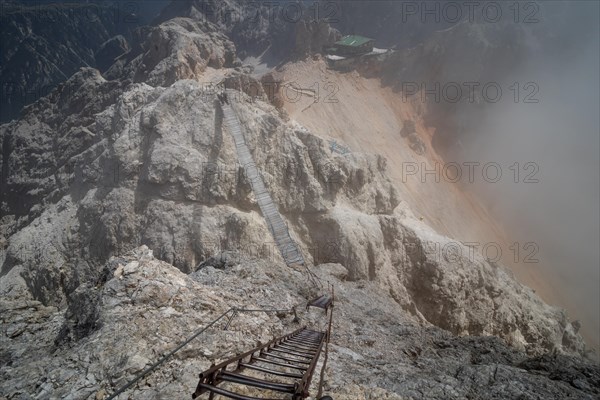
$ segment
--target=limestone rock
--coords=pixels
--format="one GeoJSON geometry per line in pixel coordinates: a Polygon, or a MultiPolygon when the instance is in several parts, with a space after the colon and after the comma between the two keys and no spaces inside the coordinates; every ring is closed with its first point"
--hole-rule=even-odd
{"type": "MultiPolygon", "coordinates": [[[[179,80],[167,88],[105,80],[96,70],[82,70],[45,101],[56,103],[47,111],[37,102],[23,120],[2,126],[2,134],[15,150],[8,153],[9,180],[3,183],[5,213],[16,219],[16,224],[6,225],[8,244],[2,270],[5,275],[14,269],[22,276],[32,297],[48,304],[66,306],[77,287],[102,280],[103,266],[111,255],[122,254],[141,244],[148,244],[158,257],[189,273],[202,262],[223,251],[237,251],[243,256],[281,260],[249,187],[247,172],[238,164],[234,146],[212,94],[207,94],[196,80],[179,80]],[[55,130],[71,134],[61,153],[54,153],[50,133],[55,130]],[[39,163],[21,154],[39,154],[39,163]],[[64,89],[74,92],[69,98],[63,97],[64,89]]],[[[400,306],[420,321],[427,321],[457,334],[497,335],[535,355],[548,351],[585,353],[583,343],[563,312],[546,305],[533,293],[520,285],[500,267],[489,264],[479,256],[444,259],[434,249],[452,241],[437,234],[402,210],[397,192],[386,175],[386,162],[381,156],[358,153],[342,155],[332,152],[324,139],[291,122],[286,121],[272,105],[241,93],[234,105],[245,128],[246,140],[274,200],[310,263],[340,262],[348,269],[348,279],[374,281],[393,293],[400,306]]],[[[183,21],[167,23],[166,32],[178,32],[183,21]]],[[[460,247],[463,256],[469,249],[460,247]]]]}
{"type": "MultiPolygon", "coordinates": [[[[98,301],[81,303],[95,305],[93,314],[103,323],[73,341],[57,341],[65,324],[72,327],[72,315],[34,301],[0,300],[1,329],[0,352],[3,362],[0,368],[0,393],[10,399],[26,396],[95,399],[111,394],[142,370],[231,307],[286,309],[297,306],[298,322],[292,313],[239,313],[225,332],[225,320],[208,330],[127,391],[125,395],[132,398],[186,398],[194,389],[200,372],[219,361],[304,325],[319,327],[323,322],[322,311],[306,311],[303,306],[314,290],[307,287],[302,274],[265,259],[251,260],[240,258],[239,263],[220,269],[205,267],[188,276],[171,265],[154,258],[149,248],[142,246],[106,263],[106,269],[119,264],[129,266],[129,274],[111,278],[98,289],[78,290],[76,296],[94,292],[98,301]]],[[[312,268],[319,278],[334,285],[336,294],[333,332],[324,384],[325,393],[336,399],[412,399],[457,400],[471,397],[495,399],[544,397],[550,399],[596,399],[599,393],[600,367],[585,360],[556,354],[532,358],[497,338],[475,336],[460,338],[442,329],[417,323],[399,307],[393,297],[374,282],[338,280],[343,267],[337,264],[324,264],[312,268]]]]}
{"type": "MultiPolygon", "coordinates": [[[[223,32],[247,41],[253,37],[245,23],[229,25],[203,20],[198,1],[173,2],[189,13],[137,31],[130,50],[103,74],[92,68],[83,68],[46,97],[26,108],[22,119],[0,126],[0,238],[1,351],[0,393],[9,398],[96,398],[100,392],[111,393],[199,328],[232,307],[301,307],[319,292],[299,271],[285,267],[258,207],[250,185],[251,173],[240,162],[214,93],[206,93],[206,82],[242,90],[232,103],[242,123],[248,147],[287,226],[317,276],[336,285],[335,331],[326,383],[327,392],[348,399],[387,398],[446,399],[483,398],[597,398],[599,367],[581,358],[587,351],[576,325],[561,310],[548,306],[497,264],[439,234],[415,218],[388,177],[387,161],[377,154],[334,152],[327,139],[290,120],[278,106],[277,91],[270,94],[258,80],[237,67],[234,43],[223,32]],[[256,96],[248,87],[258,85],[256,96]]],[[[134,398],[183,398],[189,396],[199,373],[211,364],[299,326],[292,315],[262,314],[237,316],[234,331],[212,330],[131,390],[134,398]]],[[[318,326],[323,315],[303,312],[300,322],[318,326]]],[[[321,41],[323,30],[304,27],[321,41]]],[[[217,9],[225,3],[208,2],[217,9]]]]}
{"type": "Polygon", "coordinates": [[[295,24],[296,37],[295,48],[296,55],[300,57],[305,57],[316,53],[323,54],[325,47],[330,47],[337,41],[341,39],[342,35],[337,29],[333,28],[324,20],[308,20],[304,19],[295,24]]]}
{"type": "Polygon", "coordinates": [[[219,32],[210,23],[184,18],[174,18],[156,27],[140,30],[141,40],[139,55],[132,51],[130,57],[136,56],[127,66],[115,65],[115,70],[107,72],[112,77],[117,76],[121,68],[135,82],[144,82],[153,86],[168,86],[181,79],[189,79],[200,75],[207,67],[218,68],[232,66],[235,59],[235,47],[226,36],[219,32]]]}

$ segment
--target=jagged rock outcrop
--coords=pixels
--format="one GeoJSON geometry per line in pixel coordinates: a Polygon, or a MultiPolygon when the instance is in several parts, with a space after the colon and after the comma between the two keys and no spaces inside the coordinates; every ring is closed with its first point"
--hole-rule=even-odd
{"type": "Polygon", "coordinates": [[[331,3],[325,6],[292,1],[280,2],[246,2],[239,0],[175,0],[163,10],[157,21],[162,22],[183,16],[197,21],[207,21],[215,25],[231,39],[239,49],[238,56],[242,59],[249,57],[258,57],[267,52],[273,59],[283,60],[293,57],[304,57],[317,53],[321,53],[324,47],[332,44],[341,37],[339,31],[331,26],[325,18],[335,13],[331,3]]]}
{"type": "Polygon", "coordinates": [[[533,353],[543,353],[562,349],[568,352],[578,353],[582,350],[580,342],[572,342],[574,328],[563,311],[549,306],[542,302],[532,290],[522,285],[503,267],[493,262],[487,261],[473,249],[431,232],[429,228],[416,221],[406,221],[399,227],[395,221],[388,220],[388,226],[403,243],[403,252],[391,251],[397,258],[393,263],[402,269],[397,273],[415,308],[429,322],[459,335],[493,335],[501,337],[514,347],[533,353]],[[406,265],[412,266],[407,270],[406,265]]]}
{"type": "MultiPolygon", "coordinates": [[[[215,51],[190,51],[190,46],[200,46],[199,23],[183,18],[162,24],[148,39],[148,51],[132,60],[129,64],[154,84],[165,85],[172,80],[178,81],[166,89],[141,83],[125,87],[127,80],[106,81],[96,70],[83,70],[50,96],[30,108],[25,119],[2,127],[3,142],[11,150],[3,160],[4,192],[3,216],[8,245],[4,252],[3,275],[18,270],[33,297],[47,304],[65,304],[69,293],[83,283],[97,279],[101,265],[109,256],[146,242],[158,256],[185,271],[192,271],[199,262],[215,254],[216,249],[241,249],[246,253],[268,236],[244,172],[236,163],[235,150],[213,100],[196,81],[176,80],[181,76],[200,76],[205,68],[178,58],[188,52],[209,66],[215,51]],[[62,220],[64,228],[57,230],[51,222],[62,220]],[[174,38],[161,42],[163,31],[174,38]],[[32,150],[40,154],[37,160],[31,157],[32,150]]],[[[418,316],[458,334],[496,334],[533,352],[562,348],[562,339],[570,325],[564,316],[546,306],[504,274],[481,259],[440,260],[426,254],[425,260],[411,257],[410,246],[425,246],[450,241],[423,228],[414,231],[403,220],[410,217],[408,210],[394,212],[400,201],[385,174],[385,161],[381,157],[357,154],[342,156],[332,154],[324,140],[295,125],[284,122],[270,105],[241,95],[235,106],[246,128],[248,144],[277,205],[313,262],[340,261],[349,269],[349,279],[378,280],[389,287],[401,305],[418,316]],[[515,301],[515,310],[506,306],[507,299],[515,301]],[[525,302],[528,307],[516,307],[518,302],[525,302]],[[503,291],[507,295],[494,300],[503,291]]],[[[15,292],[24,282],[4,280],[3,293],[15,292]]],[[[268,241],[259,250],[278,256],[268,241]]],[[[577,344],[563,349],[576,352],[577,344]]]]}
{"type": "MultiPolygon", "coordinates": [[[[138,84],[131,85],[115,100],[115,90],[122,90],[118,81],[106,81],[92,70],[84,70],[64,86],[76,88],[73,102],[57,100],[56,114],[40,112],[43,102],[32,107],[28,118],[3,127],[3,132],[14,145],[7,164],[10,168],[4,218],[21,230],[9,232],[2,270],[5,275],[18,270],[32,297],[47,304],[66,304],[70,292],[83,283],[98,279],[101,264],[110,256],[144,243],[156,251],[157,256],[188,272],[219,250],[239,250],[245,254],[267,254],[279,260],[250,188],[247,175],[238,165],[231,137],[224,127],[213,96],[207,97],[198,81],[181,80],[167,88],[138,84]],[[54,153],[53,128],[73,135],[66,151],[54,153]],[[31,147],[35,142],[44,161],[31,164],[30,153],[14,149],[31,147]],[[18,200],[9,193],[28,193],[29,203],[18,200]],[[90,96],[90,100],[82,111],[77,96],[90,96]],[[101,93],[110,93],[114,96],[105,99],[101,93]]],[[[425,259],[412,258],[411,249],[415,246],[442,245],[449,241],[423,226],[413,229],[409,210],[397,208],[401,200],[385,175],[385,160],[376,156],[355,153],[343,156],[332,154],[326,141],[291,123],[284,122],[272,106],[241,94],[235,106],[247,131],[246,139],[275,201],[311,262],[342,262],[349,271],[349,279],[378,281],[394,293],[400,305],[415,315],[458,334],[494,334],[535,354],[556,348],[567,352],[581,350],[581,344],[563,346],[563,337],[570,328],[565,316],[544,304],[505,273],[480,258],[447,260],[423,251],[425,259]]],[[[2,293],[6,295],[24,283],[3,279],[2,293]]]]}
{"type": "Polygon", "coordinates": [[[102,70],[113,62],[104,56],[113,56],[114,52],[106,53],[106,45],[118,41],[123,45],[119,35],[128,36],[131,29],[144,24],[168,2],[164,0],[156,0],[141,7],[137,2],[104,4],[90,3],[75,3],[67,4],[48,1],[26,1],[12,0],[2,2],[2,16],[3,22],[0,28],[0,34],[3,40],[0,56],[0,82],[2,82],[2,105],[0,109],[0,122],[5,122],[17,117],[22,107],[47,95],[59,84],[67,79],[82,67],[97,67],[102,70]]]}
{"type": "MultiPolygon", "coordinates": [[[[96,120],[77,129],[66,124],[52,126],[52,121],[44,120],[34,129],[27,121],[6,126],[6,132],[13,149],[7,161],[9,179],[6,186],[5,216],[6,220],[17,219],[13,229],[22,228],[12,240],[16,247],[9,247],[4,272],[24,263],[32,254],[18,249],[41,228],[31,223],[39,214],[41,222],[59,213],[70,221],[64,231],[40,240],[36,247],[65,247],[67,241],[83,244],[102,261],[111,252],[144,242],[152,246],[159,256],[188,271],[204,258],[211,256],[215,245],[233,248],[251,246],[260,237],[268,237],[244,172],[237,165],[232,140],[223,128],[213,97],[207,100],[201,85],[193,81],[180,81],[169,88],[154,88],[144,84],[133,85],[117,102],[96,115],[96,120]],[[50,139],[51,128],[75,133],[84,130],[83,138],[94,138],[75,142],[57,157],[50,151],[54,144],[50,139]],[[45,163],[20,165],[28,158],[18,146],[32,146],[28,140],[34,131],[45,138],[39,151],[45,163]],[[30,194],[28,202],[22,202],[24,197],[10,194],[30,194]],[[57,199],[57,204],[41,201],[48,198],[57,199]],[[68,229],[75,231],[68,239],[68,229]]],[[[288,150],[281,152],[254,154],[280,209],[293,220],[299,218],[325,212],[338,197],[345,197],[349,203],[374,212],[380,208],[389,213],[398,202],[390,185],[381,175],[382,165],[371,166],[378,159],[357,155],[350,159],[331,160],[325,142],[296,127],[285,124],[266,103],[239,103],[238,109],[252,136],[247,139],[252,150],[264,146],[288,150]],[[377,192],[381,192],[381,205],[375,202],[377,192]]],[[[106,90],[115,93],[119,83],[105,81],[92,70],[85,70],[67,82],[66,87],[81,87],[86,94],[94,92],[93,86],[106,84],[106,90]]],[[[102,105],[102,96],[88,102],[90,108],[102,105]]],[[[51,257],[48,264],[34,269],[63,265],[51,257]]],[[[58,100],[57,107],[69,110],[79,104],[63,104],[58,100]]],[[[53,287],[62,287],[57,273],[53,287]]],[[[55,300],[60,300],[62,290],[57,290],[55,300]]],[[[61,120],[76,120],[74,114],[61,120]]],[[[50,300],[36,291],[46,301],[50,300]]]]}
{"type": "Polygon", "coordinates": [[[215,68],[232,67],[236,60],[235,47],[232,42],[211,23],[204,21],[197,21],[187,18],[174,18],[154,27],[146,27],[137,31],[139,45],[111,68],[106,74],[109,79],[128,77],[134,82],[142,82],[154,86],[169,86],[178,80],[192,78],[198,76],[208,67],[215,68]]]}
{"type": "MultiPolygon", "coordinates": [[[[25,393],[89,398],[113,389],[188,334],[189,327],[200,325],[239,300],[244,289],[257,304],[294,305],[301,295],[310,296],[300,272],[284,267],[252,192],[247,171],[240,164],[214,93],[205,90],[208,83],[243,89],[231,102],[245,128],[245,139],[267,187],[309,264],[336,263],[317,268],[343,288],[339,292],[342,335],[338,333],[330,388],[341,393],[358,384],[346,398],[359,398],[371,381],[368,369],[377,366],[381,398],[495,398],[533,395],[539,389],[549,397],[594,398],[597,367],[579,370],[576,384],[567,384],[563,371],[555,385],[545,377],[525,375],[516,363],[551,352],[555,360],[535,359],[544,366],[586,351],[577,329],[561,311],[547,305],[497,265],[442,236],[413,217],[388,178],[386,160],[381,156],[356,152],[343,155],[332,151],[328,141],[292,121],[268,102],[269,92],[243,93],[257,80],[229,67],[236,66],[234,44],[211,23],[177,17],[151,29],[138,31],[142,42],[103,75],[93,68],[82,69],[49,95],[27,108],[22,119],[1,126],[0,289],[8,368],[0,369],[4,389],[13,399],[25,393]],[[25,368],[55,370],[46,380],[26,378],[25,368]],[[343,366],[351,362],[369,379],[355,381],[343,366]],[[451,335],[496,335],[513,348],[497,340],[456,338],[451,335]],[[234,252],[241,260],[262,259],[242,265],[229,261],[214,261],[234,252]],[[396,366],[398,353],[389,351],[389,345],[406,350],[403,366],[396,366]],[[23,309],[31,322],[23,325],[16,314],[23,309]],[[112,352],[113,343],[124,343],[121,357],[112,352]],[[447,341],[438,348],[432,346],[433,337],[447,341]],[[149,320],[156,335],[147,338],[149,320]],[[368,355],[360,354],[363,343],[370,348],[368,355]],[[376,322],[372,331],[363,320],[376,322]],[[452,252],[439,251],[450,244],[452,252]],[[521,385],[505,387],[514,380],[521,385]],[[509,355],[484,356],[491,352],[509,355]]],[[[185,381],[161,386],[172,369],[149,379],[150,385],[141,396],[181,396],[193,386],[199,369],[213,358],[221,358],[231,342],[211,337],[205,350],[191,352],[170,364],[185,381]]],[[[244,318],[245,330],[263,338],[291,326],[288,320],[244,318]]],[[[244,336],[233,348],[248,348],[257,336],[244,336]]]]}
{"type": "Polygon", "coordinates": [[[324,20],[302,20],[295,24],[295,34],[296,38],[295,45],[295,50],[296,56],[303,57],[317,53],[322,54],[325,47],[328,47],[332,45],[342,37],[341,33],[329,25],[329,23],[324,20]]]}
{"type": "MultiPolygon", "coordinates": [[[[66,313],[35,301],[0,299],[2,333],[1,337],[0,393],[8,399],[57,397],[79,399],[103,399],[126,383],[138,373],[231,307],[264,308],[287,308],[299,305],[296,322],[293,313],[239,313],[225,332],[226,319],[202,334],[124,395],[134,398],[187,398],[196,387],[198,373],[218,362],[305,324],[323,323],[322,311],[304,312],[305,296],[310,296],[302,274],[265,259],[255,261],[230,253],[226,263],[216,268],[207,265],[190,276],[166,263],[158,261],[145,246],[113,259],[106,264],[106,281],[99,289],[81,288],[76,293],[92,293],[81,305],[89,319],[76,321],[70,309],[66,313]],[[81,330],[77,341],[63,334],[77,326],[89,326],[93,329],[81,330]]],[[[333,333],[324,385],[325,393],[341,400],[400,399],[434,400],[538,398],[592,400],[599,394],[600,367],[584,360],[557,355],[532,358],[492,337],[458,338],[439,328],[424,328],[408,317],[396,304],[391,295],[373,283],[342,280],[348,272],[340,264],[325,264],[313,269],[319,277],[336,285],[336,297],[333,333]]]]}
{"type": "Polygon", "coordinates": [[[221,32],[225,33],[240,50],[238,55],[241,60],[249,56],[258,56],[268,50],[277,58],[282,59],[289,55],[291,50],[290,45],[293,40],[294,34],[293,25],[288,18],[284,17],[282,10],[282,5],[277,2],[246,2],[238,0],[184,0],[171,2],[161,13],[156,22],[168,21],[176,17],[186,17],[197,21],[208,22],[218,27],[221,32]]]}
{"type": "Polygon", "coordinates": [[[281,91],[283,83],[283,78],[277,74],[273,72],[269,72],[261,77],[261,82],[268,100],[270,103],[278,109],[282,109],[284,105],[284,97],[281,91]]]}

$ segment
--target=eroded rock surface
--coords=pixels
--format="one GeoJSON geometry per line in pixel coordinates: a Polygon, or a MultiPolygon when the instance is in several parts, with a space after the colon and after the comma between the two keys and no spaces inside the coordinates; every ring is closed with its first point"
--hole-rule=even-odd
{"type": "MultiPolygon", "coordinates": [[[[84,303],[93,308],[97,326],[78,337],[65,338],[63,329],[77,324],[71,311],[63,312],[35,301],[0,300],[2,322],[0,380],[0,393],[8,399],[43,398],[97,399],[112,393],[161,356],[232,307],[285,309],[297,306],[298,322],[291,313],[240,313],[225,332],[225,319],[200,336],[122,396],[126,398],[187,398],[195,389],[198,373],[221,360],[304,325],[322,327],[325,319],[322,310],[304,311],[305,301],[318,292],[306,286],[306,279],[301,273],[264,259],[249,259],[237,254],[237,259],[218,268],[207,266],[190,275],[154,258],[146,246],[107,262],[107,282],[93,291],[97,301],[84,303]]],[[[340,264],[323,264],[312,269],[320,278],[334,284],[336,291],[333,332],[325,383],[325,393],[342,400],[392,399],[514,399],[518,398],[595,399],[600,392],[600,369],[597,365],[574,358],[554,354],[532,358],[492,337],[457,337],[439,328],[421,326],[400,309],[391,295],[372,282],[345,280],[348,271],[340,264]]]]}
{"type": "MultiPolygon", "coordinates": [[[[334,344],[328,389],[347,399],[388,398],[448,399],[485,398],[567,398],[594,398],[598,393],[598,368],[579,358],[588,350],[563,311],[544,304],[533,292],[517,282],[501,265],[491,263],[470,249],[440,235],[414,217],[390,181],[385,158],[375,154],[334,152],[328,140],[297,124],[269,102],[269,90],[249,91],[260,82],[237,66],[235,47],[217,24],[191,16],[172,18],[154,27],[138,31],[140,45],[118,59],[104,75],[90,67],[81,70],[47,96],[26,109],[22,119],[0,126],[0,295],[2,299],[2,394],[9,398],[102,398],[198,328],[234,305],[293,306],[315,295],[300,272],[285,268],[250,189],[249,172],[241,166],[214,93],[205,89],[210,83],[243,90],[232,102],[245,129],[245,140],[273,198],[309,264],[339,287],[334,344]]],[[[196,383],[197,373],[214,361],[295,327],[290,317],[240,316],[238,334],[213,332],[134,389],[134,398],[187,397],[196,383]]],[[[304,320],[318,323],[320,316],[308,314],[304,320]]]]}

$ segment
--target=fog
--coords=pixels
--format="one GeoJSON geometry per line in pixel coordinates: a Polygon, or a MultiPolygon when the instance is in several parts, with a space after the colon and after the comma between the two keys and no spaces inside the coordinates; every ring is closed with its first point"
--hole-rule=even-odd
{"type": "MultiPolygon", "coordinates": [[[[512,90],[502,102],[486,105],[483,112],[470,127],[469,140],[463,142],[460,158],[483,163],[495,162],[501,165],[503,177],[498,183],[481,182],[475,187],[494,215],[503,223],[511,238],[520,243],[535,242],[540,249],[536,256],[545,276],[554,283],[560,297],[566,300],[572,314],[582,319],[582,330],[591,346],[598,348],[600,344],[600,259],[599,254],[600,232],[599,156],[600,148],[599,53],[598,2],[571,2],[567,9],[565,2],[546,8],[546,15],[534,29],[550,32],[547,42],[536,44],[518,69],[500,84],[504,89],[518,81],[522,91],[525,83],[534,82],[540,91],[533,97],[538,103],[524,103],[523,97],[529,90],[522,92],[519,102],[514,102],[512,90]],[[515,174],[514,162],[519,162],[519,176],[515,174]]],[[[463,116],[474,117],[465,107],[463,116]]]]}

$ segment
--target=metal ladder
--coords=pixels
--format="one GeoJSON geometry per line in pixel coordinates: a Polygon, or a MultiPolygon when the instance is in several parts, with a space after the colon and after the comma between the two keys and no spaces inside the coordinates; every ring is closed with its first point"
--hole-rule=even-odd
{"type": "Polygon", "coordinates": [[[204,393],[210,393],[208,399],[213,399],[216,394],[232,399],[243,400],[278,400],[272,397],[253,397],[234,392],[235,388],[227,388],[217,387],[222,383],[227,383],[258,388],[264,390],[286,394],[289,399],[298,400],[308,397],[308,392],[314,371],[321,352],[328,338],[328,333],[311,330],[304,327],[292,333],[273,340],[245,353],[213,366],[199,375],[199,382],[195,391],[192,395],[193,400],[204,393]],[[257,372],[265,376],[265,379],[241,373],[245,370],[257,372]],[[271,380],[266,377],[277,377],[278,380],[271,380]],[[281,378],[289,379],[283,384],[281,378]],[[228,370],[231,365],[235,368],[228,370]]]}
{"type": "Polygon", "coordinates": [[[255,163],[245,140],[243,129],[238,116],[232,106],[230,105],[226,95],[219,95],[220,102],[226,124],[234,140],[239,161],[243,168],[245,168],[260,209],[263,216],[279,250],[287,265],[304,265],[305,261],[298,245],[292,238],[286,224],[273,201],[272,198],[265,185],[261,174],[255,163]]]}

